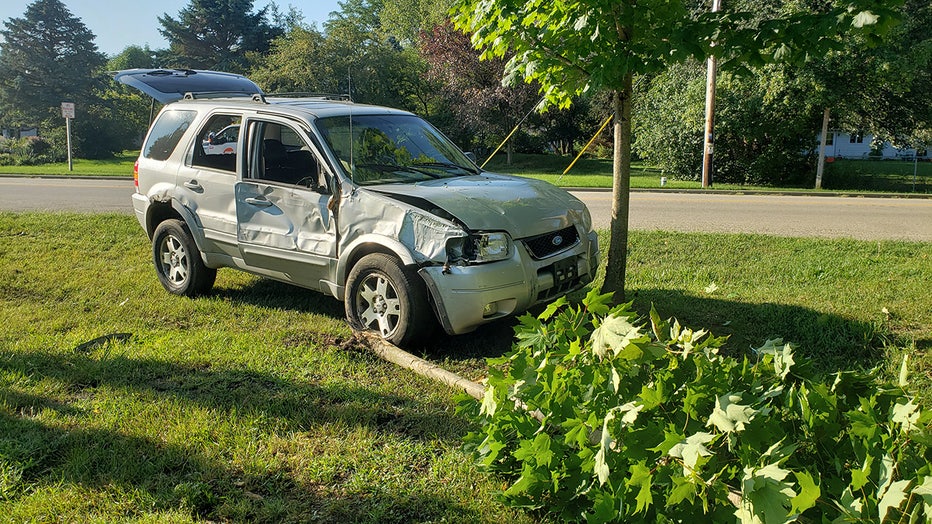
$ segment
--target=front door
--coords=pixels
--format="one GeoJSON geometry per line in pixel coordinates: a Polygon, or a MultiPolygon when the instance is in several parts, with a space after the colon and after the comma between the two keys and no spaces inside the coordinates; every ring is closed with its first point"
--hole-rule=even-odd
{"type": "Polygon", "coordinates": [[[247,171],[236,185],[235,194],[237,225],[237,239],[241,256],[246,264],[274,277],[314,289],[322,289],[321,281],[331,281],[331,268],[335,267],[337,255],[336,225],[332,214],[327,206],[330,199],[329,174],[322,166],[319,155],[299,126],[272,120],[250,120],[247,125],[247,171]]]}

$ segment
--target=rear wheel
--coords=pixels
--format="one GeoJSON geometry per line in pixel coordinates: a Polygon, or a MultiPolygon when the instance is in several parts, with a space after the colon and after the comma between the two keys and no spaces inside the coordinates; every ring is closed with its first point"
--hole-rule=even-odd
{"type": "Polygon", "coordinates": [[[396,258],[380,253],[374,253],[361,258],[350,272],[347,281],[345,304],[346,315],[353,329],[375,331],[384,339],[396,345],[403,346],[429,334],[434,323],[427,298],[426,286],[416,273],[400,265],[396,258]]]}
{"type": "Polygon", "coordinates": [[[164,220],[156,229],[153,238],[153,259],[158,277],[164,288],[174,294],[192,297],[209,292],[216,278],[216,270],[205,266],[188,227],[183,221],[176,219],[164,220]]]}

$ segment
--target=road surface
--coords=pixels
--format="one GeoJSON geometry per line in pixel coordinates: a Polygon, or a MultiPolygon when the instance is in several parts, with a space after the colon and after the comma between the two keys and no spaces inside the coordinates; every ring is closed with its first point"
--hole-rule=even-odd
{"type": "MultiPolygon", "coordinates": [[[[721,232],[742,232],[789,236],[843,237],[866,240],[895,239],[932,242],[932,199],[818,196],[768,194],[722,194],[701,192],[635,191],[631,196],[629,227],[634,230],[655,230],[721,232]]],[[[130,195],[134,189],[132,181],[124,178],[98,179],[0,177],[0,211],[62,211],[131,213],[130,195]]],[[[573,191],[591,210],[596,228],[608,228],[611,214],[611,193],[607,191],[573,191]]]]}

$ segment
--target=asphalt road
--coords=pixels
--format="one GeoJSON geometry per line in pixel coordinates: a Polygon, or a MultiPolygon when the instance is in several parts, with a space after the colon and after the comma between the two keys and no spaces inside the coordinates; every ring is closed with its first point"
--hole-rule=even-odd
{"type": "MultiPolygon", "coordinates": [[[[788,236],[842,237],[866,240],[895,239],[932,242],[932,199],[818,196],[767,194],[722,194],[703,192],[675,192],[666,191],[634,191],[631,196],[629,227],[635,230],[655,230],[721,232],[744,232],[788,236]]],[[[132,212],[130,201],[133,185],[129,179],[96,179],[0,177],[0,210],[25,211],[132,212]]],[[[611,216],[611,193],[606,191],[572,191],[590,207],[597,228],[608,228],[611,216]]]]}

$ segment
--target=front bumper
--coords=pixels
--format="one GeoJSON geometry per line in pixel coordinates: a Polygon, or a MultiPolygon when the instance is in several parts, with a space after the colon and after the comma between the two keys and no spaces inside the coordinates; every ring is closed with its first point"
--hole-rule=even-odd
{"type": "Polygon", "coordinates": [[[593,280],[599,260],[597,235],[590,231],[576,246],[559,254],[539,260],[533,259],[521,241],[515,242],[511,258],[498,262],[469,266],[431,266],[420,269],[419,273],[425,281],[431,295],[436,314],[445,331],[452,335],[470,332],[481,325],[502,317],[522,312],[539,303],[551,300],[582,287],[593,280]]]}

